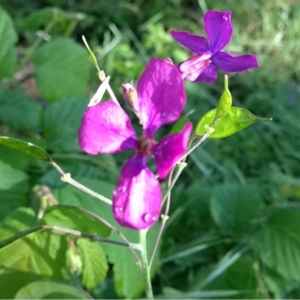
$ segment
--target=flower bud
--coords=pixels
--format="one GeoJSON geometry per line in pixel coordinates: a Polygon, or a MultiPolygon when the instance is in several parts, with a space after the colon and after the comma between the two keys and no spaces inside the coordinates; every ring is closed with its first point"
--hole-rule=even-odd
{"type": "Polygon", "coordinates": [[[133,112],[137,114],[138,110],[138,97],[137,92],[133,84],[133,82],[129,82],[131,83],[126,83],[122,85],[123,89],[123,95],[124,99],[133,112]]]}

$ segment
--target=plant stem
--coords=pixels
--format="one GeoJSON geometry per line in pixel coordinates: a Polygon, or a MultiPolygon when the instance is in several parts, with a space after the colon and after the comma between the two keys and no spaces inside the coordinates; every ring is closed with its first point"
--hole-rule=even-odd
{"type": "Polygon", "coordinates": [[[141,249],[141,258],[144,277],[145,286],[145,290],[147,299],[154,299],[153,294],[151,280],[150,270],[150,266],[148,261],[147,248],[147,242],[146,240],[147,230],[141,230],[140,229],[139,234],[141,249]]]}
{"type": "Polygon", "coordinates": [[[99,242],[113,244],[126,247],[133,248],[138,248],[139,250],[139,244],[135,244],[122,242],[99,237],[95,235],[81,232],[79,231],[57,226],[45,225],[40,225],[42,226],[38,226],[30,228],[20,232],[15,235],[4,240],[0,242],[0,249],[6,246],[7,246],[20,238],[30,234],[34,232],[37,232],[43,230],[52,230],[62,232],[80,237],[88,238],[92,241],[97,241],[99,242]]]}
{"type": "Polygon", "coordinates": [[[112,201],[109,199],[97,193],[81,184],[76,181],[77,180],[72,179],[69,173],[65,173],[54,161],[50,161],[50,164],[57,170],[60,175],[62,175],[62,179],[63,181],[72,185],[82,191],[108,204],[108,205],[112,205],[112,201]]]}

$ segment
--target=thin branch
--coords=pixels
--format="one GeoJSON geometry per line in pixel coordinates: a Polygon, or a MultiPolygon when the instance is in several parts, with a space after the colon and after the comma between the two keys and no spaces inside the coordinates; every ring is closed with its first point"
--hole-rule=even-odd
{"type": "Polygon", "coordinates": [[[69,173],[65,173],[54,161],[50,161],[50,163],[59,173],[62,177],[62,180],[72,185],[82,191],[108,204],[108,205],[112,205],[112,201],[109,199],[97,193],[81,184],[76,181],[77,180],[72,179],[69,173]]]}
{"type": "Polygon", "coordinates": [[[92,241],[96,241],[98,242],[112,244],[131,248],[135,246],[132,244],[127,243],[108,239],[99,237],[95,235],[81,232],[79,231],[57,226],[45,225],[40,225],[42,226],[38,226],[30,228],[20,232],[13,236],[0,242],[0,248],[2,248],[12,243],[20,238],[30,234],[36,232],[43,230],[52,230],[62,232],[76,236],[90,239],[92,241]]]}

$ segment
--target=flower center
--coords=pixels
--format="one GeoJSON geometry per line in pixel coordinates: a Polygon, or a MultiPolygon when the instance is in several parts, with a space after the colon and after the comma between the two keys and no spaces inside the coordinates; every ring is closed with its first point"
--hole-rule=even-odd
{"type": "Polygon", "coordinates": [[[143,136],[141,137],[140,137],[138,141],[137,152],[143,154],[148,155],[146,156],[151,156],[152,154],[152,148],[155,143],[156,143],[154,139],[150,139],[143,136]]]}
{"type": "Polygon", "coordinates": [[[211,62],[212,53],[209,51],[206,52],[201,54],[199,54],[193,57],[182,63],[179,67],[179,68],[182,73],[182,76],[184,80],[186,78],[191,81],[195,81],[205,69],[211,62]]]}

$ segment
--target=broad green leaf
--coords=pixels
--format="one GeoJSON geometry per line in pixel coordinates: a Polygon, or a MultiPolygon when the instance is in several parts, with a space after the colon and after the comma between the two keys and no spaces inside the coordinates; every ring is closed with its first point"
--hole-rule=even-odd
{"type": "Polygon", "coordinates": [[[228,87],[228,77],[226,74],[224,77],[224,91],[222,94],[218,103],[215,116],[214,121],[216,121],[222,118],[227,114],[231,107],[232,103],[232,97],[228,87]]]}
{"type": "Polygon", "coordinates": [[[28,28],[32,30],[37,30],[41,28],[39,27],[45,26],[54,20],[58,21],[59,19],[63,18],[64,14],[59,8],[55,7],[46,7],[48,8],[41,9],[36,11],[32,13],[25,19],[25,23],[28,28]]]}
{"type": "Polygon", "coordinates": [[[52,161],[49,155],[41,148],[31,143],[27,142],[17,139],[5,136],[0,136],[0,144],[14,149],[32,156],[36,158],[48,161],[52,161]]]}
{"type": "Polygon", "coordinates": [[[50,105],[46,110],[42,118],[42,129],[47,140],[48,144],[48,148],[52,150],[65,151],[71,152],[72,151],[79,151],[78,140],[78,129],[80,126],[82,116],[86,108],[86,104],[83,98],[65,98],[50,105]]]}
{"type": "Polygon", "coordinates": [[[77,243],[79,250],[80,255],[82,259],[83,266],[81,275],[83,284],[87,290],[91,290],[95,288],[97,284],[105,279],[108,269],[108,265],[106,255],[103,250],[99,243],[91,242],[86,239],[78,239],[77,243]]]}
{"type": "Polygon", "coordinates": [[[27,205],[28,201],[29,183],[29,179],[26,173],[17,169],[16,169],[5,163],[0,160],[0,207],[1,205],[0,214],[0,224],[4,217],[10,213],[15,209],[20,206],[27,205]]]}
{"type": "Polygon", "coordinates": [[[35,74],[38,87],[43,97],[49,102],[54,102],[64,97],[76,97],[85,95],[89,78],[90,64],[89,57],[85,49],[68,38],[57,38],[38,49],[33,58],[33,60],[35,67],[35,74]]]}
{"type": "Polygon", "coordinates": [[[264,264],[269,268],[289,280],[293,279],[299,281],[300,259],[300,213],[297,211],[292,211],[281,209],[273,213],[263,228],[253,236],[252,242],[255,250],[264,264]]]}
{"type": "MultiPolygon", "coordinates": [[[[139,298],[144,290],[144,283],[141,271],[140,271],[132,254],[128,248],[122,247],[116,247],[115,245],[105,244],[103,247],[109,258],[109,262],[113,264],[114,276],[115,288],[117,293],[119,297],[130,298],[139,298]]],[[[156,225],[149,229],[147,236],[147,247],[148,253],[151,253],[154,243],[156,237],[158,232],[159,227],[157,223],[156,225]]],[[[125,235],[130,242],[138,242],[138,232],[133,230],[126,229],[119,226],[117,228],[125,235]]],[[[157,255],[152,268],[152,275],[154,275],[158,267],[159,261],[159,257],[157,255]]],[[[111,235],[113,239],[120,240],[120,239],[115,233],[111,235]]]]}
{"type": "MultiPolygon", "coordinates": [[[[39,231],[41,232],[36,232],[19,239],[5,247],[0,249],[0,274],[6,274],[7,270],[11,272],[24,272],[44,276],[51,277],[58,280],[63,279],[69,279],[69,275],[66,269],[65,260],[65,254],[67,247],[65,236],[59,235],[49,231],[39,231]]],[[[17,234],[22,231],[41,224],[42,223],[37,223],[35,215],[32,209],[28,208],[19,208],[7,217],[6,217],[0,230],[0,236],[2,241],[17,234]]]]}
{"type": "MultiPolygon", "coordinates": [[[[216,130],[211,134],[210,134],[209,138],[214,139],[224,138],[244,129],[249,126],[256,122],[265,121],[271,121],[271,119],[259,118],[254,115],[248,111],[244,109],[236,107],[231,107],[227,114],[222,118],[218,121],[216,123],[213,127],[216,130]]],[[[216,115],[216,110],[218,109],[213,109],[204,115],[203,117],[197,125],[195,131],[196,135],[201,136],[205,134],[206,130],[206,126],[210,126],[215,119],[216,115]]]]}
{"type": "Polygon", "coordinates": [[[263,210],[263,202],[258,187],[254,186],[234,185],[228,185],[223,185],[215,186],[213,189],[210,206],[212,215],[215,222],[223,233],[231,234],[233,233],[238,234],[247,233],[253,225],[253,221],[261,215],[263,210]]]}
{"type": "Polygon", "coordinates": [[[15,295],[14,299],[94,299],[90,295],[83,290],[79,288],[70,285],[57,282],[45,281],[37,281],[28,284],[20,289],[15,295]]]}
{"type": "Polygon", "coordinates": [[[28,180],[28,178],[27,174],[21,171],[11,167],[11,166],[5,163],[0,160],[0,190],[7,190],[11,189],[15,185],[22,182],[23,183],[28,180]]]}
{"type": "Polygon", "coordinates": [[[0,93],[0,121],[14,129],[21,130],[33,130],[39,128],[41,110],[41,106],[34,100],[19,92],[15,91],[7,91],[9,92],[0,93]]]}
{"type": "Polygon", "coordinates": [[[108,237],[112,231],[96,217],[98,216],[91,213],[81,208],[79,208],[72,206],[56,205],[50,207],[45,214],[44,217],[45,222],[49,225],[58,226],[64,227],[80,231],[86,233],[95,234],[101,237],[108,237]]]}
{"type": "Polygon", "coordinates": [[[1,43],[0,52],[0,78],[10,77],[14,74],[16,63],[16,51],[14,47],[17,40],[17,35],[12,21],[10,17],[0,5],[0,45],[1,43]]]}

